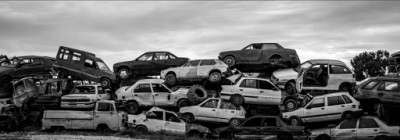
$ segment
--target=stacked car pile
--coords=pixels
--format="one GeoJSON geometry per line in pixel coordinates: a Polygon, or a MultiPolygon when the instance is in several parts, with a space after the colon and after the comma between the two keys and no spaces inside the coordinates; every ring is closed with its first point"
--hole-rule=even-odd
{"type": "MultiPolygon", "coordinates": [[[[169,52],[161,51],[144,53],[135,60],[113,64],[114,74],[102,60],[92,53],[62,46],[60,47],[55,59],[44,57],[18,57],[10,61],[0,57],[2,67],[8,69],[0,77],[7,84],[11,83],[12,79],[17,80],[13,85],[14,89],[12,99],[13,105],[24,110],[35,108],[42,112],[42,128],[55,130],[66,129],[96,129],[102,132],[119,131],[131,127],[142,133],[162,133],[202,137],[211,136],[222,138],[255,139],[328,139],[344,136],[344,129],[351,129],[356,133],[360,132],[358,138],[368,137],[385,138],[399,135],[397,128],[389,127],[379,119],[375,117],[356,117],[363,111],[360,103],[356,99],[370,98],[379,106],[383,99],[390,100],[384,93],[378,95],[379,101],[371,95],[363,95],[370,90],[380,90],[388,92],[399,92],[398,85],[399,81],[372,78],[359,86],[355,92],[355,76],[353,71],[340,60],[319,59],[309,60],[301,64],[296,51],[292,49],[287,49],[276,43],[252,43],[241,50],[221,52],[218,59],[207,59],[191,60],[179,57],[169,52]],[[345,120],[336,127],[325,130],[316,129],[310,132],[309,127],[315,127],[314,122],[335,122],[345,120]],[[363,132],[364,128],[376,129],[376,133],[368,134],[363,132]],[[48,79],[41,74],[56,75],[58,79],[48,79]]],[[[373,114],[377,111],[363,110],[373,114]]]]}

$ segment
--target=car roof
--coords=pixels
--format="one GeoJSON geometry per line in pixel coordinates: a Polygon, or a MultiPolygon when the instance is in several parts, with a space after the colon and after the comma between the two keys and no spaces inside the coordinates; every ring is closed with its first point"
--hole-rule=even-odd
{"type": "Polygon", "coordinates": [[[314,98],[317,97],[327,97],[334,96],[343,95],[344,94],[349,95],[349,93],[347,92],[336,92],[334,93],[330,93],[322,95],[315,96],[314,98]]]}
{"type": "Polygon", "coordinates": [[[54,78],[52,79],[48,79],[41,83],[49,83],[62,81],[66,81],[66,79],[58,79],[54,78]]]}
{"type": "Polygon", "coordinates": [[[65,49],[77,52],[85,53],[89,55],[95,56],[95,54],[90,52],[85,51],[77,49],[64,46],[60,46],[60,49],[65,49]]]}
{"type": "Polygon", "coordinates": [[[263,116],[259,115],[257,116],[253,116],[248,119],[253,118],[280,118],[277,116],[263,116]]]}
{"type": "Polygon", "coordinates": [[[339,60],[327,59],[310,59],[312,60],[307,60],[307,62],[310,62],[312,64],[332,64],[345,65],[345,63],[339,60]]]}
{"type": "Polygon", "coordinates": [[[400,78],[394,77],[383,77],[379,76],[381,77],[370,77],[369,80],[387,80],[396,81],[400,81],[400,78]]]}
{"type": "Polygon", "coordinates": [[[143,54],[148,53],[171,53],[167,51],[151,51],[147,52],[143,53],[143,54]]]}
{"type": "Polygon", "coordinates": [[[51,59],[55,59],[55,58],[47,56],[43,56],[31,55],[27,55],[23,56],[19,56],[16,58],[42,58],[51,59]]]}
{"type": "Polygon", "coordinates": [[[99,84],[85,84],[81,85],[77,85],[77,87],[90,86],[102,86],[99,84]]]}
{"type": "Polygon", "coordinates": [[[138,81],[136,82],[138,83],[162,83],[165,81],[162,79],[142,79],[138,81]]]}
{"type": "Polygon", "coordinates": [[[391,55],[391,57],[400,57],[400,51],[398,52],[396,52],[391,55]]]}
{"type": "Polygon", "coordinates": [[[261,80],[270,81],[270,79],[262,78],[251,77],[247,77],[243,76],[242,79],[252,79],[261,80]]]}

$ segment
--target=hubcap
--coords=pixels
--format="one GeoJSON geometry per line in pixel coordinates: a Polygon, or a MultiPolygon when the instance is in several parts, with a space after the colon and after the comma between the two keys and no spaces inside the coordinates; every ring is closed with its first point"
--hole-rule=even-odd
{"type": "Polygon", "coordinates": [[[107,86],[108,85],[108,81],[106,80],[105,79],[102,83],[103,86],[107,86]]]}
{"type": "Polygon", "coordinates": [[[212,74],[211,76],[211,80],[214,81],[218,80],[219,76],[216,74],[212,74]]]}
{"type": "Polygon", "coordinates": [[[128,74],[127,75],[127,71],[123,70],[119,72],[121,73],[119,74],[121,78],[126,78],[128,74]]]}
{"type": "Polygon", "coordinates": [[[294,103],[290,102],[287,104],[287,106],[289,109],[293,109],[294,107],[294,103]]]}
{"type": "Polygon", "coordinates": [[[297,119],[292,119],[291,123],[293,126],[297,126],[298,124],[298,123],[297,119]]]}
{"type": "Polygon", "coordinates": [[[234,126],[238,125],[239,121],[237,119],[233,119],[235,120],[232,120],[231,124],[234,126]]]}
{"type": "Polygon", "coordinates": [[[229,64],[231,64],[233,60],[231,59],[226,59],[225,62],[229,64]]]}

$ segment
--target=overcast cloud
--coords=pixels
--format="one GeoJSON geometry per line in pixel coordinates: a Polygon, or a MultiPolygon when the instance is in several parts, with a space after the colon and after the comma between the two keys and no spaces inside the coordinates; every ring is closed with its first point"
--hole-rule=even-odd
{"type": "Polygon", "coordinates": [[[131,60],[148,51],[169,51],[179,56],[195,59],[202,58],[217,58],[219,52],[240,49],[253,42],[276,42],[287,48],[296,49],[302,61],[319,58],[340,59],[348,64],[351,58],[364,51],[387,50],[391,53],[399,51],[400,37],[400,2],[392,1],[377,2],[355,1],[347,2],[343,1],[331,2],[304,1],[298,2],[282,1],[254,1],[250,2],[230,1],[220,1],[216,2],[208,1],[175,1],[167,2],[163,1],[149,2],[128,1],[120,2],[80,2],[76,1],[60,2],[41,1],[37,2],[0,2],[0,54],[6,54],[11,56],[28,55],[45,55],[55,57],[59,46],[62,45],[92,52],[104,60],[110,67],[117,62],[131,60]]]}

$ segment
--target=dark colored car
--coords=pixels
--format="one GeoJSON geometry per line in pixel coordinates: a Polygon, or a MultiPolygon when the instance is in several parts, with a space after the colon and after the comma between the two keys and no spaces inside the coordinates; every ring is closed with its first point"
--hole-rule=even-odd
{"type": "Polygon", "coordinates": [[[177,67],[182,65],[186,63],[189,59],[188,58],[178,57],[173,54],[169,52],[163,51],[158,51],[156,52],[147,52],[137,58],[137,59],[130,61],[121,62],[114,64],[113,69],[114,67],[114,71],[118,76],[118,77],[122,79],[126,79],[130,77],[128,76],[135,75],[140,75],[144,76],[159,75],[162,70],[173,67],[177,67]]]}
{"type": "Polygon", "coordinates": [[[7,56],[5,55],[0,55],[0,66],[4,66],[9,64],[10,62],[7,56]]]}
{"type": "Polygon", "coordinates": [[[17,79],[29,76],[31,76],[39,74],[50,74],[52,73],[52,69],[51,69],[54,62],[54,58],[49,57],[45,56],[19,56],[21,57],[16,57],[12,59],[7,63],[6,64],[1,66],[0,69],[0,81],[6,80],[17,79]]]}
{"type": "Polygon", "coordinates": [[[108,88],[116,81],[116,77],[114,74],[104,62],[101,58],[96,57],[95,54],[88,52],[80,50],[62,46],[60,46],[59,50],[56,57],[56,61],[52,67],[58,72],[58,78],[65,79],[69,76],[77,78],[77,79],[93,81],[96,82],[101,83],[102,86],[108,88]]]}
{"type": "Polygon", "coordinates": [[[254,43],[247,46],[241,50],[230,51],[220,52],[219,59],[223,61],[231,68],[235,67],[244,72],[254,72],[258,71],[260,72],[264,72],[266,68],[276,67],[277,68],[281,68],[294,67],[300,64],[300,61],[298,57],[297,52],[293,49],[287,49],[283,47],[277,43],[254,43]],[[240,67],[243,66],[245,67],[240,67]]]}
{"type": "Polygon", "coordinates": [[[224,139],[250,139],[254,140],[261,139],[272,139],[285,140],[302,139],[306,140],[308,133],[306,133],[305,127],[301,126],[289,126],[284,123],[279,117],[275,116],[255,116],[250,118],[238,126],[231,126],[214,129],[212,135],[224,139]]]}

